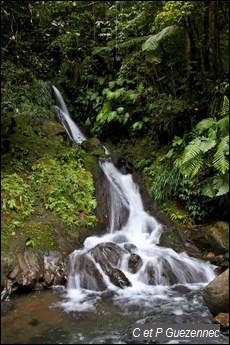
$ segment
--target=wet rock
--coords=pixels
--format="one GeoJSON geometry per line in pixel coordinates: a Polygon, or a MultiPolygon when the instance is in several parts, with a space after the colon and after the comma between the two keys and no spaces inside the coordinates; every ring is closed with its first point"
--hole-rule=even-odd
{"type": "Polygon", "coordinates": [[[214,316],[219,314],[220,313],[229,313],[229,269],[228,269],[218,276],[211,282],[203,288],[203,297],[206,304],[210,311],[214,316]]]}
{"type": "MultiPolygon", "coordinates": [[[[72,270],[68,273],[73,277],[73,281],[75,280],[75,276],[78,272],[79,276],[79,279],[80,287],[83,288],[96,291],[102,291],[106,290],[107,286],[104,280],[103,276],[100,272],[95,263],[89,255],[85,254],[81,254],[75,258],[74,263],[72,270]]],[[[79,286],[75,286],[76,289],[79,286]]]]}
{"type": "Polygon", "coordinates": [[[137,248],[134,244],[130,243],[125,243],[124,245],[124,249],[130,253],[131,253],[137,249],[137,248]]]}
{"type": "Polygon", "coordinates": [[[120,157],[113,157],[112,160],[117,169],[124,175],[131,174],[133,173],[133,164],[123,156],[118,156],[120,157]]]}
{"type": "Polygon", "coordinates": [[[130,286],[131,284],[127,277],[125,275],[118,267],[121,261],[123,255],[126,254],[126,251],[118,245],[114,243],[110,242],[101,243],[96,246],[89,251],[92,256],[97,263],[99,263],[103,271],[109,278],[112,283],[116,286],[123,288],[126,286],[130,286]]]}
{"type": "Polygon", "coordinates": [[[229,314],[227,313],[221,313],[214,317],[214,318],[212,322],[215,324],[220,324],[220,329],[223,331],[227,331],[225,330],[229,329],[229,314]]]}
{"type": "Polygon", "coordinates": [[[111,282],[116,286],[121,287],[119,288],[124,288],[128,286],[131,286],[131,283],[125,275],[120,269],[112,267],[113,266],[107,265],[106,269],[105,267],[105,272],[108,276],[111,282]]]}
{"type": "Polygon", "coordinates": [[[130,272],[134,274],[139,270],[142,265],[142,261],[141,257],[138,254],[132,253],[131,254],[128,261],[128,268],[130,272]]]}
{"type": "Polygon", "coordinates": [[[19,292],[27,292],[35,290],[39,290],[54,285],[65,284],[66,280],[66,262],[61,253],[57,251],[48,251],[50,252],[45,254],[42,252],[36,252],[31,248],[27,247],[23,251],[15,252],[13,257],[11,256],[2,258],[2,265],[3,271],[1,279],[2,291],[2,298],[5,299],[6,297],[19,292]]]}
{"type": "Polygon", "coordinates": [[[98,262],[102,267],[102,268],[106,266],[107,264],[108,263],[112,265],[117,266],[120,262],[123,254],[127,253],[126,252],[125,250],[115,243],[111,242],[104,242],[106,243],[101,243],[88,251],[92,255],[96,262],[98,262]]]}

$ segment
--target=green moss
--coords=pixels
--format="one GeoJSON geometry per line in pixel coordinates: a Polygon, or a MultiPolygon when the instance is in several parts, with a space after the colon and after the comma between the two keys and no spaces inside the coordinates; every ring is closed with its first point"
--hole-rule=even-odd
{"type": "Polygon", "coordinates": [[[52,249],[57,248],[57,244],[55,234],[52,228],[48,225],[43,223],[43,222],[34,221],[30,221],[25,224],[23,228],[24,238],[26,239],[25,244],[26,246],[30,245],[36,249],[40,249],[44,250],[54,248],[52,249]]]}
{"type": "Polygon", "coordinates": [[[34,162],[38,159],[44,156],[45,153],[54,154],[58,151],[62,149],[63,145],[63,136],[53,136],[52,138],[42,137],[38,126],[34,130],[31,124],[31,120],[30,115],[26,112],[25,112],[18,115],[14,116],[15,124],[13,131],[13,133],[9,135],[9,152],[2,155],[2,165],[6,173],[10,174],[16,172],[20,172],[26,169],[29,169],[34,162]]]}

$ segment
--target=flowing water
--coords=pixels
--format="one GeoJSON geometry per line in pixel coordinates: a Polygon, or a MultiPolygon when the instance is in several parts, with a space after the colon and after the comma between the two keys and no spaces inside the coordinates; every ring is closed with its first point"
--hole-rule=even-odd
{"type": "MultiPolygon", "coordinates": [[[[93,236],[86,238],[83,249],[76,250],[69,255],[69,263],[68,282],[66,287],[55,287],[44,292],[39,292],[24,296],[15,296],[15,308],[7,315],[2,317],[2,343],[9,344],[124,344],[131,343],[130,332],[131,326],[137,321],[141,323],[149,322],[153,324],[162,323],[169,324],[176,323],[210,324],[213,317],[204,303],[202,295],[202,288],[215,278],[215,267],[209,263],[188,256],[185,252],[177,253],[173,249],[159,246],[159,241],[164,228],[155,218],[147,213],[144,209],[138,186],[134,182],[131,173],[124,174],[115,167],[110,157],[99,160],[99,164],[108,182],[111,204],[110,224],[107,234],[99,237],[93,236]]],[[[57,106],[65,117],[69,118],[68,111],[62,103],[62,97],[57,106]]],[[[211,343],[228,343],[228,338],[222,334],[220,338],[211,343]]],[[[76,133],[71,122],[70,134],[76,133]]],[[[80,138],[77,133],[78,140],[85,140],[84,136],[80,138]]]]}
{"type": "Polygon", "coordinates": [[[65,129],[70,139],[73,143],[80,143],[85,140],[86,140],[86,137],[75,123],[71,117],[65,103],[63,98],[59,90],[53,85],[52,86],[53,93],[55,100],[56,104],[54,108],[55,108],[56,114],[58,118],[58,119],[65,129]]]}

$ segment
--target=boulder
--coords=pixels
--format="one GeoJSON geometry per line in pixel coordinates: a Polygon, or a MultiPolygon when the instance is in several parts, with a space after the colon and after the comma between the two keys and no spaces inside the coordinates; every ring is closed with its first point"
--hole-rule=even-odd
{"type": "Polygon", "coordinates": [[[192,236],[192,240],[199,249],[203,252],[209,253],[212,252],[216,255],[215,256],[222,254],[224,255],[228,252],[229,248],[229,223],[227,222],[221,221],[217,221],[207,226],[203,226],[198,228],[199,229],[194,229],[193,235],[192,236]]]}
{"type": "Polygon", "coordinates": [[[214,318],[212,322],[215,324],[220,324],[220,329],[223,331],[227,330],[229,327],[229,314],[227,313],[221,313],[219,314],[214,318]]]}
{"type": "Polygon", "coordinates": [[[203,288],[203,298],[205,302],[211,313],[215,316],[219,314],[220,313],[229,313],[229,269],[228,269],[218,276],[216,278],[203,288]]]}

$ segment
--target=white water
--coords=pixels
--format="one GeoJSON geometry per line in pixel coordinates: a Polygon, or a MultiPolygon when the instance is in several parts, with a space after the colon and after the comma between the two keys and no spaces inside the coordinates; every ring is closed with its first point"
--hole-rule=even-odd
{"type": "MultiPolygon", "coordinates": [[[[68,279],[67,296],[67,300],[61,304],[68,311],[82,311],[93,310],[95,305],[104,293],[82,288],[80,282],[80,278],[83,273],[82,271],[76,271],[75,265],[81,255],[86,255],[101,273],[109,291],[114,291],[113,302],[128,309],[133,306],[137,306],[147,308],[151,308],[155,305],[163,302],[167,305],[169,310],[176,315],[182,314],[192,306],[196,301],[187,299],[188,294],[179,295],[176,287],[184,286],[188,292],[194,290],[199,290],[216,276],[214,272],[215,267],[209,263],[188,256],[185,252],[177,253],[172,249],[158,246],[163,227],[156,219],[148,214],[144,209],[138,187],[134,182],[131,174],[125,175],[120,173],[109,159],[104,159],[99,163],[110,184],[111,202],[111,222],[108,233],[100,237],[96,236],[89,237],[85,240],[83,249],[74,251],[69,257],[71,269],[68,279]],[[138,255],[142,261],[141,268],[135,273],[131,273],[128,267],[128,260],[131,253],[124,254],[116,267],[120,269],[130,281],[132,285],[122,289],[112,284],[109,278],[88,251],[100,243],[105,243],[107,242],[114,242],[122,248],[127,244],[135,245],[134,253],[138,255]],[[122,208],[126,208],[129,214],[126,223],[119,229],[115,228],[122,208]]],[[[93,277],[88,278],[93,280],[93,277]]]]}
{"type": "MultiPolygon", "coordinates": [[[[215,278],[215,267],[209,263],[188,256],[185,252],[177,253],[172,249],[159,246],[160,237],[164,229],[153,216],[149,215],[144,209],[138,186],[134,182],[131,174],[123,175],[114,165],[110,159],[102,159],[99,164],[108,181],[111,200],[110,226],[107,234],[100,237],[96,236],[89,237],[85,240],[83,249],[76,250],[69,255],[69,268],[68,283],[64,300],[60,305],[67,311],[93,311],[100,300],[107,296],[107,291],[112,293],[112,303],[119,305],[125,312],[129,313],[133,307],[143,310],[151,310],[156,313],[165,312],[176,315],[188,314],[192,310],[197,309],[199,304],[196,292],[200,292],[203,286],[215,278]],[[131,252],[126,250],[116,265],[116,269],[121,269],[132,285],[122,288],[114,285],[91,254],[90,250],[99,244],[108,242],[114,243],[124,250],[128,244],[132,252],[141,258],[141,264],[138,270],[133,274],[128,267],[128,260],[131,252]],[[83,275],[85,280],[90,281],[90,286],[97,286],[93,272],[87,273],[77,264],[82,256],[86,257],[88,263],[97,269],[103,277],[103,282],[107,287],[106,291],[97,291],[93,288],[89,289],[83,288],[81,284],[83,275]],[[123,218],[124,210],[127,216],[123,218]]],[[[58,106],[64,119],[68,121],[71,133],[78,133],[79,129],[75,123],[69,121],[70,116],[63,100],[58,90],[53,87],[58,98],[58,106]]],[[[84,136],[79,137],[73,139],[78,142],[85,140],[84,136]]]]}
{"type": "Polygon", "coordinates": [[[53,85],[52,86],[55,98],[56,104],[55,109],[56,107],[56,112],[60,122],[61,122],[65,129],[69,137],[73,143],[80,143],[86,139],[85,135],[83,134],[71,117],[69,113],[63,98],[59,90],[53,85]]]}

